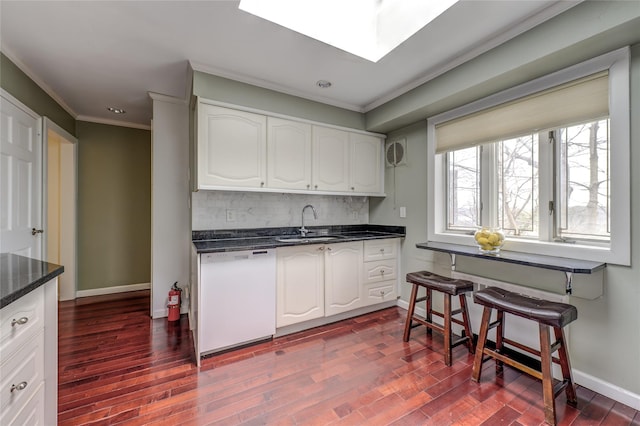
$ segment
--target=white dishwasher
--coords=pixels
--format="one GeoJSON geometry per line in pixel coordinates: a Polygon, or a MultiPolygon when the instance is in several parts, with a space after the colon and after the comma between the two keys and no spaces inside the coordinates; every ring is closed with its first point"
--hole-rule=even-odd
{"type": "Polygon", "coordinates": [[[219,351],[244,344],[269,338],[275,333],[276,323],[276,262],[275,249],[212,253],[201,254],[201,286],[200,304],[201,314],[199,352],[205,354],[219,351]]]}

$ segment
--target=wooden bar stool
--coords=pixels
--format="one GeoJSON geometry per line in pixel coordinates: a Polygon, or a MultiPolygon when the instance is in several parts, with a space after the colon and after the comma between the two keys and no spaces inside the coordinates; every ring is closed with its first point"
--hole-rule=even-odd
{"type": "Polygon", "coordinates": [[[577,309],[572,305],[536,299],[494,287],[489,287],[474,293],[474,302],[484,306],[472,373],[472,380],[479,383],[483,362],[492,358],[496,360],[496,368],[500,372],[503,362],[541,380],[542,381],[545,421],[552,425],[556,424],[555,398],[565,389],[568,403],[575,406],[577,400],[563,327],[577,319],[577,309]],[[538,322],[540,339],[540,351],[504,337],[504,313],[508,313],[538,322]],[[507,356],[504,352],[505,344],[541,357],[541,371],[536,370],[507,356]],[[486,347],[488,330],[497,326],[495,351],[486,347]],[[563,379],[554,385],[552,373],[552,362],[558,363],[561,368],[563,379]],[[497,310],[497,320],[491,324],[491,314],[493,308],[497,310]],[[554,330],[555,342],[550,344],[550,328],[554,330]],[[558,358],[553,358],[552,354],[558,350],[558,358]]]}
{"type": "Polygon", "coordinates": [[[425,271],[407,273],[406,281],[413,284],[405,325],[403,341],[408,342],[412,328],[421,325],[426,326],[429,334],[433,329],[444,334],[444,361],[447,366],[451,366],[452,360],[452,348],[465,342],[470,353],[474,353],[473,335],[471,329],[466,301],[465,293],[473,291],[473,282],[464,280],[445,277],[425,271]],[[444,294],[444,313],[439,312],[432,309],[432,294],[434,290],[444,294]],[[414,313],[416,303],[426,301],[426,317],[422,318],[414,313]],[[464,332],[461,338],[452,334],[452,322],[464,327],[464,332]],[[451,296],[459,296],[460,306],[458,310],[452,311],[451,296]],[[432,322],[433,314],[444,319],[444,327],[432,322]],[[423,286],[426,290],[426,297],[417,298],[418,288],[423,286]],[[457,314],[462,314],[462,320],[452,317],[457,314]],[[413,324],[414,320],[418,324],[413,324]]]}

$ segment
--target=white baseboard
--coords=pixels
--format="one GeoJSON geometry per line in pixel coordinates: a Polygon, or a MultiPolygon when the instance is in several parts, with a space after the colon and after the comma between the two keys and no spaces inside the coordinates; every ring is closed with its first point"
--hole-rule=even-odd
{"type": "Polygon", "coordinates": [[[640,395],[634,393],[610,383],[580,371],[573,369],[574,380],[577,384],[621,403],[629,406],[636,410],[640,410],[640,395]]]}
{"type": "MultiPolygon", "coordinates": [[[[640,410],[640,395],[634,393],[613,384],[590,375],[579,370],[573,369],[573,376],[575,383],[581,386],[626,405],[631,407],[636,410],[640,410]]],[[[408,302],[398,298],[397,306],[408,310],[408,302]]],[[[416,307],[416,313],[420,315],[424,316],[425,312],[424,308],[416,307]]],[[[439,322],[439,318],[435,318],[436,322],[439,322]]]]}
{"type": "Polygon", "coordinates": [[[76,298],[85,297],[112,294],[126,292],[143,290],[147,290],[151,288],[150,283],[139,283],[135,284],[107,287],[94,289],[84,290],[80,290],[76,291],[76,298]]]}

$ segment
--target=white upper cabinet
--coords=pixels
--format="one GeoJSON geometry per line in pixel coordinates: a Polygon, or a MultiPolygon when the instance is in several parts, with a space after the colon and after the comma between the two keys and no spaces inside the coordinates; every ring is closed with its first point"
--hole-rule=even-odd
{"type": "Polygon", "coordinates": [[[204,104],[200,104],[198,122],[198,188],[203,189],[217,189],[217,187],[246,187],[257,188],[264,187],[266,183],[266,116],[204,104]]]}
{"type": "Polygon", "coordinates": [[[349,190],[349,133],[336,129],[317,126],[313,126],[313,190],[323,191],[346,192],[349,190]]]}
{"type": "Polygon", "coordinates": [[[311,190],[311,125],[303,123],[271,117],[267,117],[268,126],[267,141],[267,187],[272,188],[303,190],[311,190]]]}
{"type": "Polygon", "coordinates": [[[234,190],[275,192],[372,195],[384,196],[382,152],[383,138],[378,135],[330,127],[227,108],[199,101],[197,120],[197,139],[192,163],[195,177],[195,189],[214,190],[234,190]]]}
{"type": "Polygon", "coordinates": [[[379,137],[364,134],[354,133],[350,133],[350,179],[349,190],[358,193],[382,193],[382,183],[381,179],[382,175],[382,143],[379,137]]]}

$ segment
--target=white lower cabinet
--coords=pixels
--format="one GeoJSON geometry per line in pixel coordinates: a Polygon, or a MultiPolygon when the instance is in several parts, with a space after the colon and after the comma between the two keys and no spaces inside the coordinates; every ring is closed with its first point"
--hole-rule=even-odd
{"type": "Polygon", "coordinates": [[[364,241],[363,286],[363,305],[367,306],[395,299],[397,295],[398,275],[398,269],[399,267],[397,254],[399,250],[400,239],[379,239],[379,240],[364,241]]]}
{"type": "Polygon", "coordinates": [[[348,312],[363,307],[394,300],[397,294],[398,276],[398,265],[397,258],[399,239],[363,241],[319,245],[285,247],[277,249],[277,314],[276,323],[278,328],[310,320],[348,312]],[[375,261],[368,261],[365,252],[375,250],[375,261]],[[387,253],[393,253],[393,258],[388,255],[380,257],[380,248],[387,253]]]}
{"type": "Polygon", "coordinates": [[[57,414],[57,277],[6,306],[0,312],[0,425],[17,425],[56,424],[57,414]]]}
{"type": "Polygon", "coordinates": [[[362,264],[363,258],[362,242],[352,242],[350,243],[344,243],[327,245],[325,251],[325,280],[324,284],[325,292],[325,316],[332,315],[352,310],[362,306],[361,277],[361,269],[357,266],[362,264]]]}
{"type": "Polygon", "coordinates": [[[324,303],[324,245],[310,245],[306,246],[283,247],[277,249],[277,274],[276,327],[281,327],[325,316],[324,303]]]}

